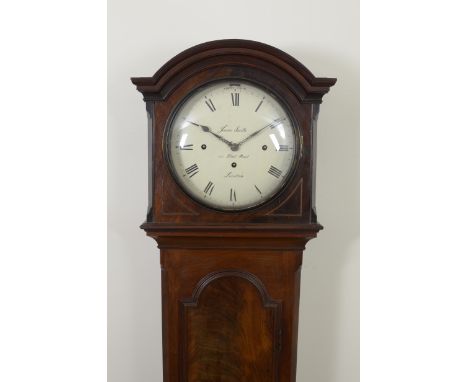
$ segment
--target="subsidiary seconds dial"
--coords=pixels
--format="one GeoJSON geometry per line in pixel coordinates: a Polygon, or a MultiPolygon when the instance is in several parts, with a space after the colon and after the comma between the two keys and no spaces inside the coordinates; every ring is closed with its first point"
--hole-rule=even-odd
{"type": "Polygon", "coordinates": [[[223,81],[206,86],[190,94],[176,111],[168,128],[166,139],[166,148],[172,172],[179,185],[193,198],[204,205],[220,210],[239,210],[251,208],[269,200],[279,193],[284,186],[293,169],[298,152],[296,130],[286,108],[273,96],[261,87],[245,81],[223,81]]]}

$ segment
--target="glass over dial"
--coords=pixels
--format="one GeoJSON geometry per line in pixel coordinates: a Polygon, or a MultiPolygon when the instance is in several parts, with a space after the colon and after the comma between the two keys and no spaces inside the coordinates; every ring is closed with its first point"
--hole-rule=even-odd
{"type": "Polygon", "coordinates": [[[268,201],[281,191],[293,169],[298,152],[296,130],[286,108],[273,96],[261,87],[245,81],[226,81],[214,83],[199,89],[189,95],[177,110],[168,129],[166,148],[172,172],[180,186],[193,198],[204,205],[221,210],[241,210],[250,208],[268,201]]]}

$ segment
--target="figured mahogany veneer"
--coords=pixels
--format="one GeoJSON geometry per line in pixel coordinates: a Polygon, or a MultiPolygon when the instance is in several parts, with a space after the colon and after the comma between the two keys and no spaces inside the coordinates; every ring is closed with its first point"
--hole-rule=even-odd
{"type": "Polygon", "coordinates": [[[198,45],[177,55],[151,77],[131,79],[143,95],[148,113],[149,160],[149,206],[146,221],[141,227],[156,240],[160,249],[162,276],[162,301],[164,382],[295,382],[300,280],[302,254],[307,241],[315,237],[322,227],[317,221],[315,206],[316,123],[322,97],[337,80],[329,78],[318,78],[291,56],[273,47],[253,41],[237,40],[221,40],[198,45]],[[290,110],[299,130],[301,154],[296,163],[295,172],[280,194],[269,202],[251,210],[240,212],[220,212],[203,206],[191,199],[176,183],[172,177],[164,153],[165,130],[172,112],[189,92],[212,81],[222,79],[241,79],[258,83],[272,92],[284,102],[290,110]]]}
{"type": "Polygon", "coordinates": [[[196,381],[211,379],[234,381],[245,379],[255,381],[265,380],[270,381],[278,381],[278,366],[277,357],[281,348],[280,322],[281,318],[281,303],[270,299],[261,281],[254,275],[245,271],[235,270],[216,271],[204,277],[196,287],[193,298],[181,303],[181,332],[184,336],[183,347],[181,351],[183,370],[183,380],[196,381]]]}

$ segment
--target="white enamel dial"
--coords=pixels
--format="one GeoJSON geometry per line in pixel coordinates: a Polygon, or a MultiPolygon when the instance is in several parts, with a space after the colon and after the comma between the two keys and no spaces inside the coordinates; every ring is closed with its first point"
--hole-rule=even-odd
{"type": "Polygon", "coordinates": [[[196,91],[189,96],[175,114],[169,127],[166,145],[173,175],[184,190],[197,201],[212,208],[224,210],[240,210],[250,208],[263,203],[275,196],[283,187],[293,169],[297,151],[296,131],[287,111],[269,92],[249,82],[233,80],[231,81],[217,82],[196,91]]]}

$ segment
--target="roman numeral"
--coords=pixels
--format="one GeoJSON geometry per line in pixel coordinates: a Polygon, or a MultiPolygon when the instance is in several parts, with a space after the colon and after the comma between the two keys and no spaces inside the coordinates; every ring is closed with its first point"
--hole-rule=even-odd
{"type": "Polygon", "coordinates": [[[262,193],[260,189],[255,185],[254,186],[259,193],[261,196],[262,194],[262,193]]]}
{"type": "Polygon", "coordinates": [[[193,144],[187,144],[183,146],[176,146],[176,148],[179,148],[181,150],[193,150],[193,144]]]}
{"type": "Polygon", "coordinates": [[[263,103],[264,97],[260,102],[255,110],[255,112],[257,112],[263,103]]]}
{"type": "Polygon", "coordinates": [[[210,180],[204,190],[204,193],[208,195],[212,195],[211,194],[214,188],[214,185],[210,180]]]}
{"type": "Polygon", "coordinates": [[[209,99],[205,101],[206,104],[211,111],[212,112],[214,112],[216,109],[211,99],[209,99]]]}
{"type": "Polygon", "coordinates": [[[287,145],[279,145],[279,149],[276,151],[289,151],[289,146],[287,145]]]}
{"type": "Polygon", "coordinates": [[[198,164],[194,164],[189,167],[185,169],[186,174],[189,175],[190,178],[197,174],[199,169],[197,165],[198,164]]]}
{"type": "Polygon", "coordinates": [[[233,106],[239,106],[239,95],[240,97],[239,93],[231,93],[231,97],[233,106]]]}
{"type": "Polygon", "coordinates": [[[234,189],[231,188],[230,191],[230,200],[231,202],[235,202],[237,201],[236,197],[236,193],[234,189]]]}
{"type": "Polygon", "coordinates": [[[270,166],[270,170],[269,168],[268,173],[274,176],[274,177],[279,178],[281,176],[282,172],[282,171],[273,166],[270,166]]]}

